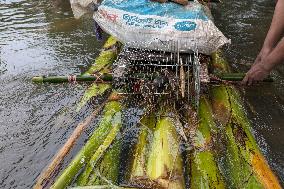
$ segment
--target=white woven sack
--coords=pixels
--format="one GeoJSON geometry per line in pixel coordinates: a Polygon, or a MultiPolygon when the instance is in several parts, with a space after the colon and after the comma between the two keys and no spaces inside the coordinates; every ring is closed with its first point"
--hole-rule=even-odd
{"type": "Polygon", "coordinates": [[[223,45],[230,42],[214,24],[209,10],[204,6],[196,2],[190,2],[186,7],[173,3],[159,3],[148,0],[104,0],[99,7],[98,11],[94,13],[94,18],[102,28],[105,31],[130,47],[150,49],[165,51],[179,51],[188,52],[197,51],[208,55],[215,51],[223,45]]]}

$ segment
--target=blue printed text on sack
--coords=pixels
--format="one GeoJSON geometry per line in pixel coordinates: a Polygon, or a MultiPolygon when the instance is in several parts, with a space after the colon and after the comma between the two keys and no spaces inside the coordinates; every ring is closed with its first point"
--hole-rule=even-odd
{"type": "Polygon", "coordinates": [[[168,25],[168,22],[159,19],[149,18],[143,18],[136,16],[132,16],[128,14],[124,14],[123,16],[123,20],[125,20],[126,24],[132,26],[143,28],[157,28],[159,29],[164,27],[168,25]]]}

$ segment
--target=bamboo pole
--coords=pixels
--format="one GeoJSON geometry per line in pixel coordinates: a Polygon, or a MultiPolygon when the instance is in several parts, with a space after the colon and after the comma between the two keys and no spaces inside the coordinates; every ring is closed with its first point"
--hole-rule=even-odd
{"type": "MultiPolygon", "coordinates": [[[[93,75],[84,75],[64,76],[37,76],[32,78],[32,81],[36,83],[55,83],[74,82],[72,81],[81,82],[85,82],[92,81],[99,84],[107,84],[113,81],[113,77],[112,74],[107,73],[103,73],[105,74],[95,76],[93,75]],[[69,79],[72,78],[74,79],[69,79]]],[[[220,73],[216,75],[211,75],[210,80],[211,82],[218,81],[241,81],[245,78],[245,73],[220,73]]],[[[132,75],[133,79],[137,78],[143,78],[145,79],[150,78],[154,78],[160,76],[155,73],[153,74],[148,74],[150,75],[146,76],[143,74],[134,74],[132,75]]],[[[181,77],[181,85],[180,83],[182,89],[180,90],[184,92],[184,84],[185,86],[184,79],[184,71],[182,67],[180,72],[182,76],[181,77]]],[[[272,82],[275,80],[271,77],[269,76],[262,81],[263,82],[272,82]]]]}
{"type": "MultiPolygon", "coordinates": [[[[220,80],[229,81],[242,81],[244,78],[246,74],[247,73],[223,73],[216,75],[220,80]]],[[[263,82],[272,82],[275,80],[270,76],[269,76],[262,81],[263,82]]]]}
{"type": "Polygon", "coordinates": [[[91,81],[95,81],[96,83],[100,83],[111,82],[112,80],[112,75],[107,73],[104,74],[95,76],[96,75],[89,75],[67,76],[37,76],[32,78],[32,81],[36,83],[56,83],[73,82],[78,82],[82,81],[86,82],[91,81]]]}

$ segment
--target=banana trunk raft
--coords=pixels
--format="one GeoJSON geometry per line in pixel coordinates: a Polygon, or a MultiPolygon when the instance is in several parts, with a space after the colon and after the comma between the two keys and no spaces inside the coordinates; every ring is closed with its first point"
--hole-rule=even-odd
{"type": "MultiPolygon", "coordinates": [[[[43,188],[48,187],[56,189],[71,188],[77,189],[140,188],[175,189],[198,188],[230,188],[277,189],[282,187],[261,152],[252,133],[251,123],[246,116],[238,90],[233,85],[221,84],[208,86],[208,93],[201,96],[199,106],[196,111],[191,104],[183,103],[177,105],[163,97],[159,99],[154,107],[147,109],[140,107],[135,108],[143,111],[136,124],[129,128],[126,122],[130,115],[125,113],[129,105],[127,97],[114,99],[107,101],[101,114],[101,118],[87,142],[69,164],[58,175],[55,180],[45,180],[37,184],[34,188],[43,188]]],[[[101,75],[110,73],[111,67],[119,52],[119,43],[114,38],[110,37],[104,46],[103,50],[92,67],[81,77],[94,76],[98,79],[101,75]]],[[[111,95],[117,95],[110,83],[102,81],[101,83],[94,83],[87,89],[77,108],[77,112],[92,99],[106,94],[112,90],[111,95]]],[[[230,72],[230,68],[220,51],[212,54],[209,60],[210,70],[216,75],[222,75],[230,72]]]]}
{"type": "MultiPolygon", "coordinates": [[[[123,154],[125,145],[124,136],[126,132],[134,132],[125,126],[125,117],[123,113],[127,106],[126,100],[116,99],[107,102],[102,113],[102,117],[93,133],[85,145],[66,168],[61,172],[52,184],[51,188],[139,188],[160,188],[164,189],[207,188],[281,188],[277,178],[268,165],[257,144],[251,131],[251,125],[243,109],[241,98],[236,88],[228,85],[209,86],[209,93],[201,97],[198,111],[194,111],[190,104],[183,105],[182,111],[165,99],[160,99],[155,110],[145,110],[137,124],[132,127],[138,131],[132,135],[134,143],[129,145],[129,153],[123,154]]],[[[97,59],[97,63],[86,73],[90,75],[108,73],[111,65],[117,56],[118,49],[107,47],[97,59]]],[[[106,93],[112,86],[108,83],[95,83],[88,89],[78,106],[78,110],[84,106],[90,99],[106,93]]],[[[230,72],[230,67],[219,51],[211,55],[210,66],[214,73],[219,74],[230,72]]],[[[112,37],[106,42],[116,47],[117,42],[112,37]]]]}

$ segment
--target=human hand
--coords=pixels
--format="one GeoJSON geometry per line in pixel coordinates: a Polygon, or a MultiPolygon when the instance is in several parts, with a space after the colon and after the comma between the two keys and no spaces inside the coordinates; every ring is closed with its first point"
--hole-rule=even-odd
{"type": "Polygon", "coordinates": [[[243,85],[249,85],[249,86],[253,84],[260,82],[258,81],[263,81],[269,74],[271,70],[267,69],[263,64],[262,62],[258,62],[260,63],[253,64],[251,68],[246,74],[242,82],[243,85]]]}

